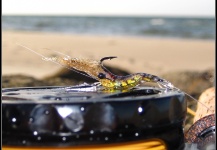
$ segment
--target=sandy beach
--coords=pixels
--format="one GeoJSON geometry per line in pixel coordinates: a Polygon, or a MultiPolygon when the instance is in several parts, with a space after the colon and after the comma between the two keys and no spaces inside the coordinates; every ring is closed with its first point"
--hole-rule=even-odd
{"type": "MultiPolygon", "coordinates": [[[[40,57],[16,44],[17,42],[41,53],[45,53],[46,49],[55,50],[73,57],[84,58],[89,58],[98,60],[107,56],[116,56],[119,58],[106,62],[108,65],[123,69],[132,73],[141,72],[152,73],[150,74],[160,75],[167,72],[174,71],[201,71],[215,67],[215,40],[203,40],[181,39],[149,38],[129,37],[107,36],[74,35],[61,34],[37,32],[2,31],[2,75],[17,74],[22,74],[29,75],[40,78],[50,75],[58,71],[61,67],[51,62],[43,61],[40,57]]],[[[51,56],[54,52],[49,51],[51,56]]]]}

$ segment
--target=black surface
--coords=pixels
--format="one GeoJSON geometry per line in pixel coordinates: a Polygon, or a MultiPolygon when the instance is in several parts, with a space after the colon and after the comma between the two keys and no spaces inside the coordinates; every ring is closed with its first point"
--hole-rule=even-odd
{"type": "Polygon", "coordinates": [[[112,143],[158,138],[166,142],[168,149],[177,149],[184,146],[183,124],[186,114],[186,101],[184,98],[184,93],[176,91],[166,91],[164,89],[149,87],[141,87],[127,91],[119,91],[113,92],[98,90],[92,90],[91,86],[79,86],[69,89],[65,87],[46,87],[24,88],[14,88],[2,89],[2,124],[3,122],[2,131],[3,145],[30,146],[58,146],[81,145],[112,143]]]}

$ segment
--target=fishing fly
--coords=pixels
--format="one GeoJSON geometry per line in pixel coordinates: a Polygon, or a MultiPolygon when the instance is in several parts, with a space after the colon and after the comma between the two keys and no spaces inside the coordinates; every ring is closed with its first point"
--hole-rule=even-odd
{"type": "MultiPolygon", "coordinates": [[[[97,86],[101,86],[106,89],[117,90],[131,89],[139,85],[144,82],[158,83],[159,87],[164,88],[167,90],[174,90],[181,91],[180,89],[176,87],[170,82],[166,80],[155,75],[150,74],[146,73],[137,73],[124,76],[122,76],[116,75],[110,72],[107,68],[103,66],[103,62],[106,60],[110,60],[118,57],[114,56],[104,57],[98,61],[89,59],[73,58],[57,51],[51,50],[54,52],[60,55],[52,57],[47,57],[35,51],[24,45],[20,44],[17,44],[32,52],[42,57],[43,60],[52,62],[74,71],[99,81],[99,85],[98,83],[97,86]]],[[[193,97],[187,93],[182,91],[184,93],[192,99],[198,101],[193,97]]],[[[209,110],[204,104],[200,102],[200,104],[201,104],[209,110]]]]}

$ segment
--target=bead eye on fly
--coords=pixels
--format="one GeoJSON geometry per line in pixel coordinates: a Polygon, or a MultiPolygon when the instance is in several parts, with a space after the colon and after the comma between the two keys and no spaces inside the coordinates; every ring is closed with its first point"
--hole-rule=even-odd
{"type": "Polygon", "coordinates": [[[107,76],[103,73],[99,73],[98,76],[99,79],[105,79],[106,77],[107,76]]]}

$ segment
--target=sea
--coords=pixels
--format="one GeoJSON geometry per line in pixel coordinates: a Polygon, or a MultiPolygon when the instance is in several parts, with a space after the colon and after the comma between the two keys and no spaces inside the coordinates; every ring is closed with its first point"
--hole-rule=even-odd
{"type": "Polygon", "coordinates": [[[48,32],[70,34],[96,35],[115,36],[128,36],[147,37],[170,38],[181,38],[188,39],[186,38],[195,39],[215,39],[215,18],[209,18],[171,17],[151,17],[119,16],[56,16],[8,16],[2,15],[2,30],[4,31],[8,30],[17,31],[33,31],[48,32]]]}

